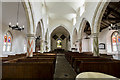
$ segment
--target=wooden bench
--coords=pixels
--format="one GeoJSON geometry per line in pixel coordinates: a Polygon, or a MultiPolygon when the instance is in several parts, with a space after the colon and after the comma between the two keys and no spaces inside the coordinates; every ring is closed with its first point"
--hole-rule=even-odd
{"type": "MultiPolygon", "coordinates": [[[[4,80],[8,79],[15,80],[19,79],[21,80],[25,79],[25,80],[27,79],[36,80],[40,79],[38,80],[53,80],[53,76],[55,71],[55,69],[56,55],[52,54],[42,54],[38,55],[39,54],[35,55],[32,57],[26,57],[10,60],[6,61],[2,63],[2,78],[3,80],[6,79],[4,80]]],[[[13,56],[9,56],[9,58],[13,58],[13,56]]]]}
{"type": "Polygon", "coordinates": [[[113,58],[113,56],[111,55],[104,54],[100,54],[100,56],[107,58],[113,58]]]}
{"type": "Polygon", "coordinates": [[[77,57],[77,59],[86,58],[100,58],[100,57],[88,56],[72,56],[70,60],[69,61],[71,65],[77,57]]]}
{"type": "Polygon", "coordinates": [[[31,58],[18,59],[16,62],[27,62],[25,63],[32,62],[46,62],[53,61],[54,68],[55,68],[56,60],[55,58],[33,58],[35,57],[31,58]]]}
{"type": "Polygon", "coordinates": [[[32,57],[39,58],[55,58],[56,60],[56,56],[52,55],[35,55],[32,57]]]}
{"type": "Polygon", "coordinates": [[[15,80],[19,79],[21,80],[26,79],[37,80],[35,79],[46,80],[51,80],[53,79],[54,69],[54,64],[53,66],[54,62],[52,61],[48,61],[50,62],[29,62],[27,63],[23,62],[19,62],[5,63],[2,64],[3,68],[2,66],[2,79],[8,79],[15,80]]]}
{"type": "Polygon", "coordinates": [[[80,61],[113,61],[110,59],[102,58],[92,57],[86,58],[88,57],[83,57],[79,58],[74,58],[74,60],[71,65],[72,65],[73,69],[75,65],[76,67],[78,63],[79,64],[80,61]]]}
{"type": "Polygon", "coordinates": [[[15,55],[10,55],[7,57],[2,57],[2,62],[11,60],[23,57],[25,57],[25,54],[17,54],[15,55]]]}
{"type": "Polygon", "coordinates": [[[77,73],[86,72],[99,72],[108,74],[116,77],[120,78],[120,72],[119,74],[120,68],[119,69],[120,65],[120,62],[118,61],[92,61],[88,60],[90,61],[81,61],[77,67],[76,66],[75,70],[77,73]]]}
{"type": "Polygon", "coordinates": [[[92,57],[91,53],[92,54],[91,52],[83,52],[81,53],[66,53],[65,56],[69,63],[70,62],[71,64],[72,58],[77,57],[81,57],[82,56],[87,57],[85,56],[92,57]]]}

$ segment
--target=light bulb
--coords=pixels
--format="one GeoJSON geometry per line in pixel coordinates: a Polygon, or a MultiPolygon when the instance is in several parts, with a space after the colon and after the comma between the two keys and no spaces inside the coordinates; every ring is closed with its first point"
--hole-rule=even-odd
{"type": "Polygon", "coordinates": [[[110,25],[108,28],[111,29],[110,25]]]}
{"type": "Polygon", "coordinates": [[[8,24],[11,25],[11,22],[8,24]]]}
{"type": "Polygon", "coordinates": [[[24,24],[23,27],[24,29],[24,24]]]}
{"type": "Polygon", "coordinates": [[[17,21],[17,26],[19,24],[17,21]]]}
{"type": "Polygon", "coordinates": [[[113,25],[114,24],[111,24],[111,28],[113,25]]]}

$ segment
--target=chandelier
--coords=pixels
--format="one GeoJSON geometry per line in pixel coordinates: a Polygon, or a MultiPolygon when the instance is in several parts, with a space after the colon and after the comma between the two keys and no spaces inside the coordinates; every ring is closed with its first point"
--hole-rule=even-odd
{"type": "Polygon", "coordinates": [[[111,30],[116,30],[120,29],[120,26],[119,26],[116,24],[113,25],[112,23],[111,26],[108,27],[110,31],[111,30]]]}
{"type": "Polygon", "coordinates": [[[19,3],[18,1],[18,6],[17,17],[17,21],[16,25],[11,25],[11,21],[9,24],[9,28],[13,29],[11,30],[16,30],[20,31],[24,30],[24,24],[23,27],[20,27],[18,22],[19,10],[19,3]]]}

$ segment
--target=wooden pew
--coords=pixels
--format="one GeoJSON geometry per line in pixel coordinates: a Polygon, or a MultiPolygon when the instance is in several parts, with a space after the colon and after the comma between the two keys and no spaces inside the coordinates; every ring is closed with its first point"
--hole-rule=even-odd
{"type": "Polygon", "coordinates": [[[23,57],[25,57],[26,54],[17,54],[15,55],[8,55],[8,57],[2,57],[2,62],[11,60],[23,57]]]}
{"type": "Polygon", "coordinates": [[[113,56],[111,55],[104,54],[100,54],[101,57],[109,58],[113,58],[113,56]]]}
{"type": "Polygon", "coordinates": [[[75,59],[88,58],[99,58],[101,57],[89,56],[72,56],[69,62],[70,62],[71,66],[72,65],[75,59]]]}
{"type": "Polygon", "coordinates": [[[104,55],[97,57],[92,56],[92,53],[83,53],[85,52],[81,53],[77,54],[79,53],[66,53],[65,56],[69,63],[73,66],[75,71],[76,71],[76,73],[87,72],[91,71],[89,72],[99,72],[104,73],[115,76],[116,77],[120,78],[120,72],[119,74],[120,68],[119,69],[120,65],[120,61],[118,60],[111,59],[111,58],[107,56],[106,58],[106,55],[104,55]]]}
{"type": "Polygon", "coordinates": [[[55,58],[56,60],[56,56],[52,55],[35,55],[32,57],[39,58],[55,58]]]}
{"type": "Polygon", "coordinates": [[[78,65],[80,66],[77,66],[76,71],[77,73],[86,72],[99,72],[108,74],[114,76],[118,78],[120,78],[120,72],[119,74],[120,68],[119,69],[120,65],[120,62],[118,61],[80,61],[82,62],[78,65]]]}
{"type": "Polygon", "coordinates": [[[72,65],[73,69],[75,65],[76,67],[78,63],[79,64],[80,61],[113,61],[110,59],[105,58],[93,57],[83,57],[79,58],[74,58],[74,60],[71,65],[72,65]]]}
{"type": "Polygon", "coordinates": [[[43,80],[51,80],[53,79],[54,69],[54,64],[53,66],[54,62],[52,61],[48,61],[50,62],[27,62],[29,63],[23,62],[16,62],[18,63],[14,62],[8,63],[3,63],[2,66],[3,66],[2,69],[2,79],[8,79],[15,80],[19,79],[21,80],[25,79],[38,80],[36,79],[43,80]]]}
{"type": "Polygon", "coordinates": [[[66,53],[65,56],[69,63],[70,62],[71,64],[72,58],[77,57],[86,56],[84,57],[88,56],[86,57],[92,57],[91,53],[92,54],[91,52],[84,52],[80,53],[76,52],[77,53],[66,53]]]}
{"type": "Polygon", "coordinates": [[[25,57],[11,60],[3,62],[2,65],[2,74],[3,72],[2,76],[3,78],[1,79],[8,79],[15,80],[19,79],[21,80],[25,79],[25,80],[27,79],[36,80],[40,79],[38,80],[53,80],[53,76],[55,71],[55,69],[56,55],[54,54],[38,54],[36,55],[32,56],[34,57],[25,57]]]}

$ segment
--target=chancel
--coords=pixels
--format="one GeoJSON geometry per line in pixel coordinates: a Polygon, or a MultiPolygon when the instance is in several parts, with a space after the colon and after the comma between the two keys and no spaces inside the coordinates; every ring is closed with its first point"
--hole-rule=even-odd
{"type": "Polygon", "coordinates": [[[2,61],[2,65],[0,67],[2,71],[1,72],[2,76],[1,80],[81,80],[92,79],[99,80],[101,79],[106,80],[110,79],[115,80],[120,80],[120,6],[120,0],[114,0],[116,1],[108,0],[99,0],[95,1],[89,0],[36,0],[19,0],[19,2],[10,1],[2,0],[0,4],[2,14],[0,16],[1,21],[0,34],[0,46],[1,48],[0,57],[2,61]]]}

